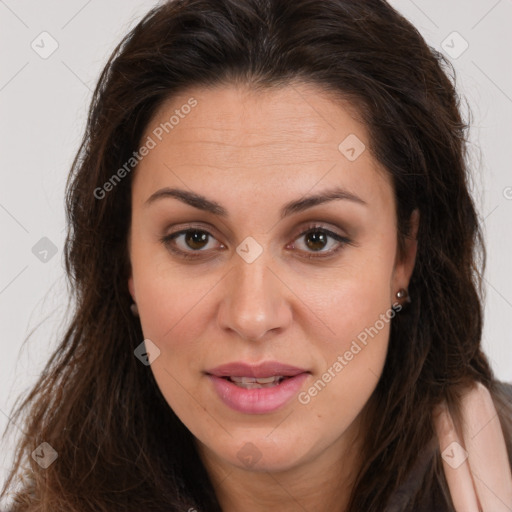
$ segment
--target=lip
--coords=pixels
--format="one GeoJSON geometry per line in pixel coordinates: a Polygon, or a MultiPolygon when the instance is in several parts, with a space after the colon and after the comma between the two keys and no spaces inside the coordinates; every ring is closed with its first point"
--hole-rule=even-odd
{"type": "Polygon", "coordinates": [[[274,361],[267,361],[256,365],[252,365],[242,362],[234,362],[221,365],[209,370],[205,373],[219,377],[227,377],[231,376],[240,377],[245,377],[263,378],[275,376],[284,376],[291,377],[303,373],[308,373],[308,370],[274,361]]]}
{"type": "Polygon", "coordinates": [[[306,379],[311,374],[308,370],[272,361],[254,365],[239,362],[222,365],[207,371],[207,376],[212,383],[214,389],[222,402],[235,411],[246,414],[266,414],[280,409],[298,393],[306,379]],[[283,376],[288,377],[276,385],[271,387],[252,389],[245,389],[224,378],[229,376],[264,378],[274,376],[283,376]]]}

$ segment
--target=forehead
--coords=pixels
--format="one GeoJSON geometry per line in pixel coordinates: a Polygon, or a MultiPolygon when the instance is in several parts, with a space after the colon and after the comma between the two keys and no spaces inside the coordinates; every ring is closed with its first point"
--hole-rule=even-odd
{"type": "Polygon", "coordinates": [[[214,190],[225,195],[232,194],[235,200],[246,196],[254,199],[254,192],[264,192],[267,198],[277,198],[285,192],[295,196],[334,186],[341,186],[354,193],[358,191],[366,200],[388,202],[393,199],[388,175],[368,150],[369,140],[366,126],[355,118],[355,109],[349,103],[334,99],[317,86],[306,84],[296,84],[260,91],[234,85],[209,88],[191,88],[169,99],[160,107],[146,127],[142,142],[151,138],[155,144],[136,169],[133,186],[133,194],[136,201],[142,201],[159,187],[177,185],[184,186],[208,196],[214,190]]]}

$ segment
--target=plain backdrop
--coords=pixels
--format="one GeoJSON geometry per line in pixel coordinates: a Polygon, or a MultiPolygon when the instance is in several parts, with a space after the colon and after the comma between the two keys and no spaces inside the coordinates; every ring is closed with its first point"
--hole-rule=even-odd
{"type": "MultiPolygon", "coordinates": [[[[1,149],[0,224],[2,244],[0,254],[0,325],[2,353],[0,359],[0,429],[5,428],[15,398],[35,381],[63,332],[67,320],[64,315],[69,300],[65,284],[62,253],[65,236],[64,196],[65,181],[85,127],[85,116],[94,86],[109,55],[121,38],[156,2],[149,0],[0,0],[0,145],[1,149]],[[23,342],[35,327],[35,332],[21,349],[23,342]]],[[[488,263],[485,279],[487,293],[483,345],[499,380],[512,381],[512,340],[509,323],[512,316],[512,250],[510,221],[512,217],[512,31],[512,0],[392,0],[391,4],[413,23],[430,45],[446,53],[455,66],[458,91],[468,100],[473,116],[470,150],[475,197],[482,220],[488,249],[488,263]]],[[[5,470],[11,463],[12,441],[0,446],[0,482],[4,482],[5,470]]]]}

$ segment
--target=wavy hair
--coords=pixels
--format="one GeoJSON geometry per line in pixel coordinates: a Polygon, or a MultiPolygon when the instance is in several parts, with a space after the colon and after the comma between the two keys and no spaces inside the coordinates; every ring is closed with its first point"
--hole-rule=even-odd
{"type": "MultiPolygon", "coordinates": [[[[101,74],[92,99],[84,136],[70,172],[66,189],[67,233],[64,256],[69,288],[74,301],[73,314],[63,336],[35,386],[14,406],[13,420],[23,417],[24,435],[16,445],[15,462],[2,491],[4,497],[14,481],[25,482],[16,493],[13,512],[183,511],[189,508],[211,512],[221,511],[212,485],[194,447],[192,435],[164,400],[150,370],[135,358],[133,351],[144,339],[139,320],[130,314],[128,234],[131,208],[131,177],[130,173],[101,200],[94,193],[136,152],[148,122],[165,100],[193,85],[208,87],[239,83],[261,90],[305,81],[350,102],[371,134],[369,149],[391,176],[396,199],[399,255],[410,232],[408,221],[414,208],[420,210],[417,259],[408,289],[413,302],[392,320],[388,353],[382,375],[369,403],[367,420],[372,429],[363,446],[362,465],[351,496],[348,512],[379,512],[410,471],[418,454],[434,437],[433,410],[445,399],[458,425],[461,392],[477,380],[489,389],[498,410],[512,464],[512,410],[481,348],[482,320],[482,276],[485,266],[485,252],[480,224],[471,194],[466,135],[470,124],[462,118],[453,65],[440,53],[428,45],[414,26],[383,0],[173,0],[154,7],[116,47],[101,74]],[[58,461],[43,471],[29,454],[44,441],[58,452],[58,461]]],[[[416,497],[447,493],[439,452],[416,497]]]]}

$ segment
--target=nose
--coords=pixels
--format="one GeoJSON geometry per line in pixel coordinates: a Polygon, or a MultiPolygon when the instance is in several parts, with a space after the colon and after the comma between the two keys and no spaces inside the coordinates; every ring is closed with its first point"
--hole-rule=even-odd
{"type": "Polygon", "coordinates": [[[238,336],[246,340],[256,341],[268,337],[267,332],[272,331],[277,334],[285,330],[290,324],[292,320],[292,313],[289,298],[292,294],[275,269],[276,265],[272,265],[273,260],[266,250],[253,262],[249,263],[239,256],[235,255],[234,267],[224,281],[221,303],[218,312],[218,319],[219,325],[222,329],[236,332],[238,336]]]}

